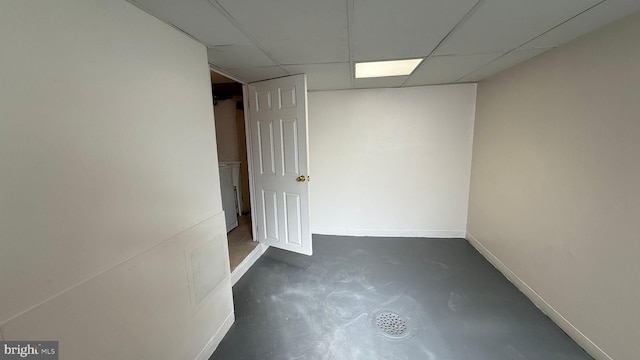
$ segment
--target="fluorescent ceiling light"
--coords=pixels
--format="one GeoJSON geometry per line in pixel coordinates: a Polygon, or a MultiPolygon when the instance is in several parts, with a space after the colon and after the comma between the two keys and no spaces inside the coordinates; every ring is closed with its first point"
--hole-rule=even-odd
{"type": "Polygon", "coordinates": [[[424,59],[421,58],[417,59],[399,60],[387,61],[369,62],[355,63],[355,78],[365,78],[408,75],[411,74],[414,70],[424,59]]]}

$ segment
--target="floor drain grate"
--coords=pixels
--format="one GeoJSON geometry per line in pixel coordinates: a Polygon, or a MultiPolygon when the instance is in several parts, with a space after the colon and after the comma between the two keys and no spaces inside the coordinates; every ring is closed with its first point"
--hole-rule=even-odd
{"type": "Polygon", "coordinates": [[[408,330],[407,321],[403,317],[396,313],[387,311],[379,313],[375,318],[375,324],[379,332],[387,336],[396,338],[403,337],[408,334],[408,330]]]}

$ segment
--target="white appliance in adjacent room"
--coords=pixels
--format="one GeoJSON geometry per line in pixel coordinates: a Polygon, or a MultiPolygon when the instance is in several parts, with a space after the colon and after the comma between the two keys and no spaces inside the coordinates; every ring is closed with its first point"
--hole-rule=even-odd
{"type": "Polygon", "coordinates": [[[225,213],[225,218],[227,233],[238,226],[238,217],[241,213],[239,212],[242,196],[240,182],[240,161],[233,161],[231,162],[220,162],[219,165],[220,181],[223,209],[225,213]]]}

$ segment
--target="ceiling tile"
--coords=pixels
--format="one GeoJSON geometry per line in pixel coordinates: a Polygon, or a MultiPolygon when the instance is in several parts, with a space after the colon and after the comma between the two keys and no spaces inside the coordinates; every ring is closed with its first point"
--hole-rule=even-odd
{"type": "Polygon", "coordinates": [[[352,27],[352,48],[355,61],[398,59],[427,56],[445,36],[464,16],[475,4],[477,0],[433,0],[429,1],[419,0],[399,1],[377,0],[355,0],[352,27]]]}
{"type": "Polygon", "coordinates": [[[511,50],[541,34],[595,4],[600,0],[494,0],[487,0],[451,37],[436,50],[436,55],[483,53],[511,50]]]}
{"type": "Polygon", "coordinates": [[[324,63],[349,61],[348,38],[347,6],[345,0],[283,0],[275,1],[253,0],[218,0],[218,3],[238,21],[245,32],[263,48],[282,64],[324,63]]]}
{"type": "Polygon", "coordinates": [[[129,0],[141,7],[154,16],[172,24],[194,37],[207,46],[249,43],[250,41],[245,35],[230,22],[210,3],[206,0],[183,0],[179,1],[171,0],[129,0]]]}
{"type": "Polygon", "coordinates": [[[308,91],[331,90],[351,89],[352,86],[351,81],[350,63],[334,63],[332,64],[321,64],[299,65],[288,65],[283,67],[291,74],[307,74],[308,91]]]}
{"type": "Polygon", "coordinates": [[[226,70],[229,74],[247,83],[265,80],[274,78],[281,77],[288,75],[284,70],[277,66],[270,66],[268,67],[258,67],[246,68],[230,69],[226,70]]]}
{"type": "Polygon", "coordinates": [[[368,88],[387,88],[400,87],[408,78],[408,76],[395,76],[393,77],[387,77],[369,78],[355,79],[355,88],[359,89],[368,88]]]}
{"type": "Polygon", "coordinates": [[[556,28],[526,44],[527,47],[535,48],[550,47],[556,46],[564,43],[595,30],[603,26],[640,10],[640,1],[636,0],[608,0],[556,28]]]}
{"type": "Polygon", "coordinates": [[[415,71],[404,85],[410,86],[453,83],[462,77],[494,60],[504,54],[504,51],[499,53],[464,55],[440,56],[432,57],[428,59],[415,71]]]}
{"type": "Polygon", "coordinates": [[[476,82],[482,80],[509,68],[536,56],[551,49],[548,48],[544,49],[535,49],[514,51],[507,54],[468,75],[461,79],[461,82],[476,82]]]}
{"type": "Polygon", "coordinates": [[[209,63],[213,64],[223,69],[238,68],[260,67],[277,65],[270,59],[259,49],[253,45],[236,45],[232,46],[224,46],[208,48],[207,51],[208,59],[209,63]]]}

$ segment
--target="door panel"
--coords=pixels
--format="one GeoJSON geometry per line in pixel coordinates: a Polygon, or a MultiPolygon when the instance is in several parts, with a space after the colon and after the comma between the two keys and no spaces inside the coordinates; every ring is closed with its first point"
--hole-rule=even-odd
{"type": "Polygon", "coordinates": [[[260,166],[260,175],[275,175],[274,146],[273,121],[263,122],[259,121],[257,122],[258,132],[259,152],[260,166]]]}
{"type": "Polygon", "coordinates": [[[282,163],[284,175],[293,175],[298,176],[299,172],[299,156],[297,136],[297,119],[282,119],[280,122],[280,128],[282,136],[282,142],[281,146],[283,150],[282,153],[282,163]]]}
{"type": "Polygon", "coordinates": [[[277,195],[277,193],[273,191],[269,191],[263,190],[262,192],[263,196],[262,196],[264,219],[264,223],[261,227],[264,232],[264,239],[275,242],[279,242],[278,225],[277,195]]]}
{"type": "Polygon", "coordinates": [[[285,220],[287,221],[285,237],[286,243],[294,246],[301,247],[302,245],[302,240],[300,224],[300,195],[298,194],[284,193],[285,211],[285,220]]]}
{"type": "Polygon", "coordinates": [[[255,193],[262,195],[257,197],[256,212],[258,231],[258,240],[268,245],[309,255],[313,252],[309,227],[309,185],[307,181],[308,175],[307,114],[306,79],[305,75],[297,75],[249,84],[250,114],[249,118],[253,164],[255,171],[255,193]]]}

